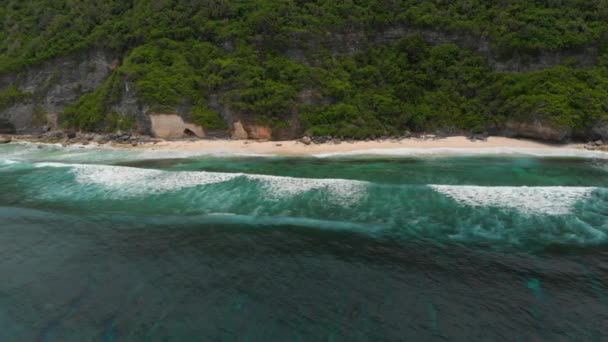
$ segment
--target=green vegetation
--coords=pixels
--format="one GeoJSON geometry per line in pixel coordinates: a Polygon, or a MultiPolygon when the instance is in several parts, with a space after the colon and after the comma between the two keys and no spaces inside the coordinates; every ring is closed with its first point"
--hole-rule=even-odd
{"type": "Polygon", "coordinates": [[[608,69],[599,67],[591,70],[581,70],[563,66],[559,66],[548,70],[532,72],[524,74],[513,74],[503,75],[492,87],[491,97],[485,102],[489,103],[493,99],[501,100],[495,106],[489,107],[503,118],[510,116],[521,120],[532,115],[541,118],[551,118],[556,125],[568,126],[582,131],[599,120],[608,118],[608,69]]]}
{"type": "Polygon", "coordinates": [[[219,113],[215,112],[204,106],[199,105],[192,108],[192,113],[195,123],[203,127],[208,130],[224,130],[228,129],[226,122],[220,117],[219,113]]]}
{"type": "Polygon", "coordinates": [[[12,85],[0,90],[0,110],[11,106],[16,102],[25,98],[31,95],[30,93],[23,92],[13,85],[12,85]]]}
{"type": "Polygon", "coordinates": [[[394,45],[374,48],[332,64],[326,68],[319,88],[324,96],[334,99],[334,104],[304,108],[303,119],[313,134],[354,137],[358,138],[376,135],[399,134],[406,130],[422,131],[439,129],[482,130],[486,127],[502,123],[509,119],[521,121],[536,119],[558,126],[568,126],[582,132],[601,119],[608,119],[608,69],[599,66],[590,70],[584,70],[562,65],[545,70],[523,73],[492,73],[484,59],[450,44],[431,46],[415,35],[394,45]]]}
{"type": "Polygon", "coordinates": [[[440,45],[433,47],[424,42],[420,37],[414,36],[391,46],[374,48],[350,58],[343,59],[325,69],[320,89],[323,95],[336,100],[334,104],[308,109],[303,117],[308,127],[312,127],[312,132],[321,135],[340,135],[359,138],[371,135],[392,134],[399,134],[408,129],[419,130],[432,129],[453,126],[457,128],[472,128],[483,125],[490,119],[481,104],[482,91],[488,85],[490,72],[483,59],[474,55],[451,44],[440,45]]]}
{"type": "MultiPolygon", "coordinates": [[[[0,73],[13,72],[39,62],[88,48],[101,47],[114,50],[126,57],[103,86],[66,109],[61,118],[66,126],[87,130],[129,129],[135,122],[114,112],[113,106],[120,101],[125,84],[133,85],[139,100],[153,111],[174,111],[178,108],[189,108],[192,119],[209,129],[227,129],[217,109],[226,106],[261,123],[270,123],[276,127],[286,126],[287,118],[297,112],[305,129],[313,134],[362,138],[369,136],[438,129],[482,130],[487,126],[511,120],[541,120],[583,131],[608,114],[608,0],[491,0],[349,0],[343,1],[291,0],[8,0],[0,4],[0,73]],[[405,27],[453,32],[490,41],[494,55],[504,59],[566,49],[597,48],[600,52],[599,62],[593,69],[581,69],[573,61],[544,70],[522,73],[495,73],[486,59],[452,44],[431,45],[415,34],[390,44],[357,44],[358,39],[372,42],[389,28],[405,27]],[[354,37],[353,42],[338,40],[335,36],[354,37]],[[344,54],[352,48],[358,53],[344,54]]],[[[15,87],[0,91],[0,109],[23,95],[15,87]]]]}
{"type": "Polygon", "coordinates": [[[117,102],[120,98],[121,94],[121,86],[119,76],[116,72],[98,89],[94,92],[83,95],[75,104],[67,107],[61,117],[63,125],[74,128],[91,131],[107,130],[111,131],[120,128],[128,128],[133,124],[133,120],[126,118],[122,119],[115,113],[110,110],[110,105],[117,102]]]}

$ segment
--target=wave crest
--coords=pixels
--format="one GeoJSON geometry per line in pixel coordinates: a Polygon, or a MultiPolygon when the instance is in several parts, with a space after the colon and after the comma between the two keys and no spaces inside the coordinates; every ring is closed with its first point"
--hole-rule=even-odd
{"type": "Polygon", "coordinates": [[[341,179],[317,179],[245,174],[241,173],[225,173],[198,171],[168,171],[118,166],[56,163],[37,163],[36,167],[66,167],[71,169],[75,176],[78,183],[86,185],[96,185],[125,195],[140,195],[154,193],[159,193],[231,181],[237,178],[242,178],[261,183],[270,199],[280,199],[293,196],[314,190],[324,190],[330,195],[330,200],[338,201],[343,204],[352,204],[358,202],[363,195],[366,182],[341,179]]]}
{"type": "Polygon", "coordinates": [[[498,187],[476,186],[430,185],[434,190],[453,199],[463,204],[471,206],[485,206],[507,208],[534,214],[540,214],[561,215],[568,214],[576,203],[590,195],[597,188],[593,187],[563,187],[559,186],[541,187],[514,187],[508,186],[498,187]]]}

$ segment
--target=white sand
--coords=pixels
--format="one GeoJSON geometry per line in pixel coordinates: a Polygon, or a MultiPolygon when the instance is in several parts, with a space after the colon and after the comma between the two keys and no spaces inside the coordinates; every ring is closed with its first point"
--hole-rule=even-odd
{"type": "Polygon", "coordinates": [[[499,137],[491,137],[484,141],[470,141],[464,136],[433,139],[412,139],[376,141],[365,141],[316,144],[307,145],[298,141],[266,141],[262,142],[247,140],[208,140],[186,141],[164,141],[153,144],[144,144],[133,148],[140,149],[186,151],[192,152],[209,153],[261,154],[266,155],[297,156],[315,155],[320,156],[347,154],[353,155],[358,154],[414,154],[418,153],[425,154],[475,153],[514,153],[525,150],[543,152],[548,155],[571,154],[590,152],[584,150],[582,144],[554,145],[528,140],[499,137]]]}

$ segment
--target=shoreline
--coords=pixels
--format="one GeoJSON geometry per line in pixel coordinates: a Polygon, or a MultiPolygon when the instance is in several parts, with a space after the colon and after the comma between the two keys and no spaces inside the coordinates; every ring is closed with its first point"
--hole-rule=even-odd
{"type": "MultiPolygon", "coordinates": [[[[560,156],[595,155],[608,158],[607,145],[599,146],[592,146],[580,143],[564,144],[553,144],[524,139],[500,137],[489,137],[484,140],[471,140],[464,136],[454,136],[450,137],[431,137],[377,140],[363,141],[332,141],[321,143],[306,143],[301,140],[275,141],[240,140],[222,139],[176,140],[163,140],[157,139],[133,144],[126,142],[108,142],[104,144],[99,144],[93,141],[56,141],[55,145],[69,146],[83,148],[99,147],[145,151],[170,151],[183,152],[194,155],[219,154],[272,156],[310,156],[325,157],[345,155],[385,155],[389,156],[408,155],[432,155],[469,154],[479,155],[488,154],[527,154],[543,156],[560,156]]],[[[14,135],[11,140],[16,143],[23,142],[37,144],[48,144],[50,141],[43,141],[32,137],[14,135]]]]}
{"type": "Polygon", "coordinates": [[[289,156],[320,156],[343,155],[364,155],[369,154],[373,155],[415,154],[416,151],[430,153],[452,152],[487,149],[490,153],[497,149],[550,149],[561,150],[584,149],[584,145],[580,144],[556,145],[547,144],[533,141],[499,137],[490,137],[485,140],[472,141],[463,136],[455,136],[443,138],[414,138],[360,141],[333,141],[321,143],[314,143],[306,144],[299,140],[281,141],[227,140],[168,141],[163,141],[156,143],[148,143],[129,148],[148,150],[171,150],[191,152],[214,153],[218,152],[243,154],[289,156]]]}
{"type": "Polygon", "coordinates": [[[164,141],[156,143],[148,143],[129,148],[145,150],[197,152],[203,153],[219,153],[249,155],[306,156],[327,157],[345,155],[399,155],[432,154],[494,154],[502,152],[509,154],[517,151],[515,150],[545,151],[549,153],[561,151],[586,151],[584,144],[574,144],[554,145],[530,140],[498,137],[490,137],[485,140],[478,140],[472,141],[462,135],[443,138],[414,138],[360,141],[335,141],[306,144],[299,140],[277,141],[231,140],[164,141]]]}

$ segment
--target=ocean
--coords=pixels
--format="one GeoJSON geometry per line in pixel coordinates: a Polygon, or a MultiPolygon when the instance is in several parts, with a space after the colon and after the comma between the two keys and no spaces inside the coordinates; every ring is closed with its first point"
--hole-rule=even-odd
{"type": "Polygon", "coordinates": [[[513,151],[507,154],[459,153],[387,153],[288,157],[69,147],[29,144],[0,145],[0,341],[439,341],[608,340],[608,159],[600,155],[542,155],[513,151]]]}

